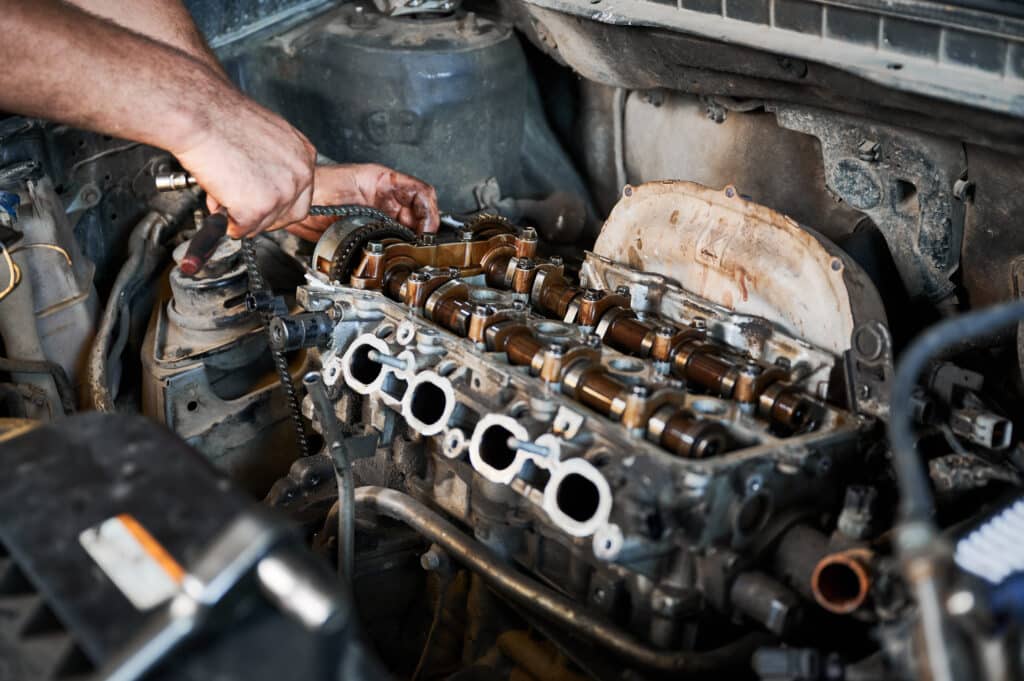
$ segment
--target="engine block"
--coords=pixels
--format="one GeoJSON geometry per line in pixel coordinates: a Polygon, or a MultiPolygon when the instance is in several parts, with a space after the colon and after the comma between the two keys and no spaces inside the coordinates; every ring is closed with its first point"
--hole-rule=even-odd
{"type": "Polygon", "coordinates": [[[494,550],[657,647],[678,646],[694,613],[707,611],[755,620],[779,634],[791,626],[808,597],[840,612],[816,571],[786,569],[787,559],[779,556],[786,533],[838,511],[849,470],[857,466],[867,422],[829,401],[830,377],[840,358],[769,321],[744,315],[694,294],[655,273],[642,272],[590,252],[574,277],[557,256],[539,257],[536,233],[484,216],[447,239],[374,237],[374,226],[361,218],[339,221],[323,237],[312,260],[317,271],[297,297],[305,311],[278,329],[282,342],[319,335],[321,376],[337,404],[338,416],[379,432],[378,463],[411,458],[405,489],[447,512],[494,550]]]}

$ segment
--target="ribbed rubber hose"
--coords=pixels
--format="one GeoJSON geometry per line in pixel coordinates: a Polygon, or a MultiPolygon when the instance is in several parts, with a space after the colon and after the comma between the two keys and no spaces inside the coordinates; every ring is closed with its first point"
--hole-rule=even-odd
{"type": "Polygon", "coordinates": [[[888,434],[893,454],[893,465],[899,485],[901,497],[900,512],[904,523],[914,522],[932,523],[933,501],[927,473],[917,453],[913,427],[912,395],[922,372],[930,361],[950,346],[971,339],[986,336],[1024,319],[1024,301],[1015,301],[961,315],[941,322],[921,334],[906,350],[900,360],[893,383],[890,401],[890,416],[888,434]]]}

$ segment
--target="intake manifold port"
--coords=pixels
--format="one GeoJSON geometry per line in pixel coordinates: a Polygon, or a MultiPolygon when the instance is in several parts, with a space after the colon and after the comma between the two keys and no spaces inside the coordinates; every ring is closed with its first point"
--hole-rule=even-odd
{"type": "Polygon", "coordinates": [[[491,482],[508,484],[515,478],[524,461],[524,455],[509,445],[511,439],[523,441],[529,440],[527,429],[510,416],[495,414],[488,414],[481,419],[474,430],[470,445],[470,461],[474,469],[491,482]]]}
{"type": "Polygon", "coordinates": [[[603,475],[587,460],[576,458],[560,462],[554,469],[544,491],[543,507],[554,524],[571,536],[580,537],[589,536],[607,523],[611,511],[612,499],[610,487],[603,475]]]}
{"type": "Polygon", "coordinates": [[[448,423],[456,406],[454,390],[451,384],[447,379],[432,371],[423,371],[415,376],[410,382],[402,401],[402,413],[408,424],[417,432],[423,435],[435,435],[443,431],[448,423]]]}
{"type": "Polygon", "coordinates": [[[363,395],[369,395],[381,389],[388,367],[372,357],[390,356],[390,349],[385,341],[372,334],[363,334],[352,343],[342,358],[342,372],[346,384],[356,392],[363,395]]]}

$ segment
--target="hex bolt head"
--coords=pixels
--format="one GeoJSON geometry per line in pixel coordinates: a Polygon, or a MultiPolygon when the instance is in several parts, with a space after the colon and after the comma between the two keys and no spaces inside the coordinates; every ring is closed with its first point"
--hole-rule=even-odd
{"type": "Polygon", "coordinates": [[[587,289],[584,293],[583,298],[584,300],[592,302],[600,301],[604,296],[604,292],[598,289],[587,289]]]}
{"type": "Polygon", "coordinates": [[[634,385],[631,391],[632,395],[639,398],[644,399],[648,398],[650,395],[650,390],[647,386],[641,385],[634,385]]]}
{"type": "Polygon", "coordinates": [[[880,144],[873,140],[864,139],[859,145],[857,149],[857,154],[859,159],[866,162],[874,162],[878,161],[880,154],[880,144]]]}
{"type": "Polygon", "coordinates": [[[549,259],[550,264],[557,267],[563,265],[563,257],[556,255],[552,255],[549,259]]]}
{"type": "Polygon", "coordinates": [[[382,254],[384,251],[384,245],[379,242],[369,242],[366,247],[367,251],[372,254],[382,254]]]}
{"type": "Polygon", "coordinates": [[[433,547],[421,555],[420,560],[421,567],[426,571],[430,572],[438,570],[441,566],[443,561],[441,556],[433,547]]]}
{"type": "Polygon", "coordinates": [[[667,338],[671,338],[675,333],[675,329],[670,326],[662,326],[657,329],[657,335],[661,337],[667,338]]]}
{"type": "Polygon", "coordinates": [[[539,238],[535,229],[531,227],[526,227],[522,232],[520,238],[527,241],[535,241],[539,238]]]}
{"type": "Polygon", "coordinates": [[[547,347],[547,352],[556,357],[560,357],[564,355],[565,349],[563,345],[556,343],[552,343],[547,347]]]}
{"type": "Polygon", "coordinates": [[[615,291],[617,295],[629,297],[631,295],[630,290],[628,286],[623,285],[616,287],[615,291]]]}
{"type": "Polygon", "coordinates": [[[965,202],[973,200],[975,189],[975,182],[962,178],[955,181],[953,187],[953,197],[960,201],[965,202]]]}

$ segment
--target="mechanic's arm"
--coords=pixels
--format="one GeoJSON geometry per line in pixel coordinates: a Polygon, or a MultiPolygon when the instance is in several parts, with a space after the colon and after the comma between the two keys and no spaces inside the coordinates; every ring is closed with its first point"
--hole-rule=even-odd
{"type": "Polygon", "coordinates": [[[65,0],[69,3],[139,34],[178,49],[208,66],[226,78],[222,65],[199,31],[188,9],[179,0],[131,0],[129,5],[123,0],[65,0]]]}
{"type": "Polygon", "coordinates": [[[0,5],[0,63],[0,110],[58,120],[72,125],[142,142],[171,151],[218,203],[226,207],[232,219],[232,235],[256,232],[305,219],[311,199],[315,151],[307,139],[284,121],[242,95],[209,66],[177,50],[56,0],[1,0],[0,5]]]}
{"type": "MultiPolygon", "coordinates": [[[[313,203],[320,205],[361,204],[379,208],[409,227],[425,232],[434,232],[438,229],[439,219],[434,189],[422,181],[376,164],[354,164],[316,168],[313,203]]],[[[128,10],[122,0],[67,0],[72,4],[133,31],[180,50],[227,78],[221,64],[200,33],[186,7],[179,0],[133,0],[128,10]]],[[[334,220],[330,218],[308,218],[301,223],[290,226],[288,230],[308,240],[315,240],[334,220]]]]}
{"type": "MultiPolygon", "coordinates": [[[[51,119],[164,148],[174,154],[207,191],[212,206],[225,206],[231,218],[230,235],[237,236],[277,228],[306,218],[312,195],[315,151],[307,139],[282,119],[246,98],[224,78],[222,70],[205,46],[196,57],[188,54],[201,39],[190,20],[152,39],[58,0],[0,0],[0,56],[6,67],[0,75],[0,110],[51,119]],[[164,38],[181,41],[172,46],[158,40],[164,38]]],[[[383,208],[402,220],[404,206],[422,205],[421,197],[429,195],[429,207],[420,221],[406,223],[425,231],[436,231],[438,220],[432,188],[415,179],[389,170],[390,181],[379,182],[363,202],[383,208]],[[395,199],[404,203],[392,210],[395,199]]],[[[369,185],[352,177],[381,176],[376,166],[353,166],[343,172],[323,168],[318,202],[326,202],[337,193],[331,183],[369,185]]],[[[166,7],[128,22],[143,29],[160,29],[159,16],[183,16],[166,7]]],[[[299,230],[312,238],[323,225],[313,223],[314,232],[299,230]]],[[[121,11],[129,13],[137,7],[133,2],[121,11]]],[[[172,0],[161,4],[181,6],[172,0]]]]}

